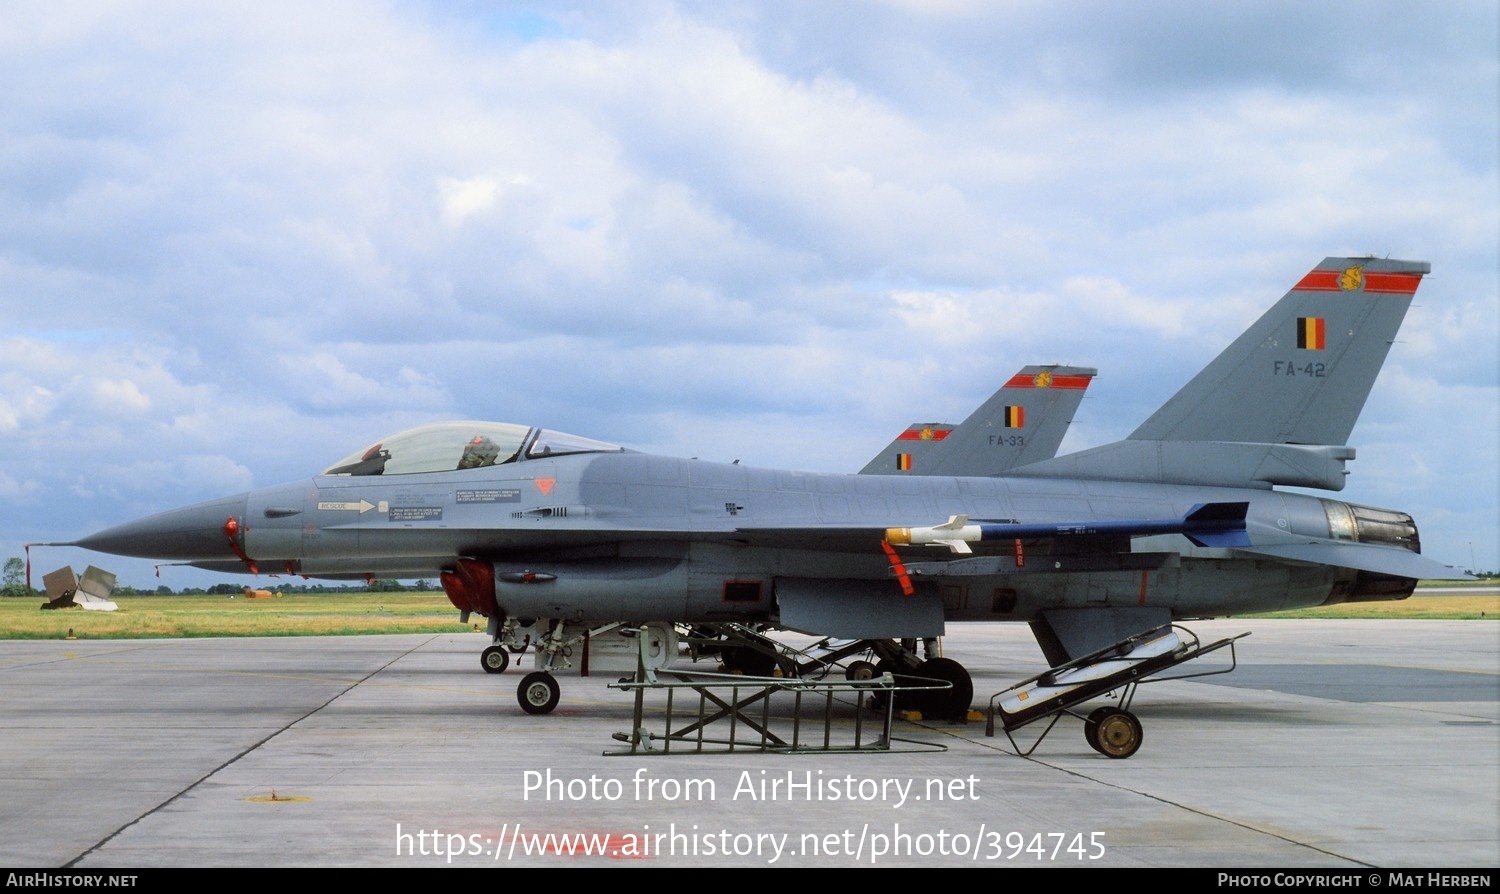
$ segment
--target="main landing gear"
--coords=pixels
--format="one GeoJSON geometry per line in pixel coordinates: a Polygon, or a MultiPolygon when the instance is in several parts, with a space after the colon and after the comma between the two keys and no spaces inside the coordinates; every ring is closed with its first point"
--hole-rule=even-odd
{"type": "MultiPolygon", "coordinates": [[[[955,720],[965,718],[973,698],[973,686],[970,674],[959,662],[944,657],[935,657],[918,664],[910,676],[918,679],[906,681],[910,683],[921,683],[923,679],[950,684],[946,687],[921,690],[910,693],[914,708],[925,717],[942,720],[955,720]]],[[[898,699],[897,707],[902,707],[898,699]]]]}
{"type": "Polygon", "coordinates": [[[835,662],[855,654],[868,653],[876,661],[858,659],[845,666],[846,679],[853,681],[874,679],[890,672],[898,685],[911,689],[896,695],[896,710],[917,711],[927,718],[941,720],[958,720],[966,717],[973,698],[972,678],[966,668],[955,660],[938,656],[936,640],[903,639],[899,640],[868,640],[848,641],[840,644],[824,641],[817,653],[817,661],[798,665],[798,672],[805,677],[827,662],[835,662]]]}
{"type": "MultiPolygon", "coordinates": [[[[926,719],[957,720],[966,718],[974,693],[971,675],[960,662],[936,655],[937,640],[867,640],[820,644],[820,648],[800,652],[790,649],[753,626],[728,622],[696,625],[684,632],[649,624],[651,643],[647,658],[659,669],[675,661],[679,639],[693,659],[717,658],[728,672],[754,677],[817,677],[841,665],[848,681],[871,680],[890,672],[903,690],[895,694],[897,710],[920,712],[926,719]],[[838,663],[855,655],[863,656],[843,666],[838,663]]],[[[570,630],[561,620],[542,620],[534,625],[508,618],[495,627],[495,642],[481,653],[481,666],[487,673],[501,673],[509,668],[512,654],[520,654],[532,646],[541,657],[540,668],[524,675],[517,689],[517,702],[526,713],[538,715],[550,713],[559,703],[560,686],[551,671],[572,666],[573,650],[590,634],[596,638],[623,625],[611,624],[585,631],[575,626],[570,630]]]]}

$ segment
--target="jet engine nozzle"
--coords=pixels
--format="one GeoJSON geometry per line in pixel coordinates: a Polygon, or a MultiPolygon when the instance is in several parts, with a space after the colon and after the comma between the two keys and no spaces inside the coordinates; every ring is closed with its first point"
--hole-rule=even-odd
{"type": "Polygon", "coordinates": [[[1420,553],[1420,536],[1413,517],[1404,512],[1322,499],[1322,503],[1328,521],[1329,533],[1332,539],[1403,547],[1415,553],[1420,553]]]}

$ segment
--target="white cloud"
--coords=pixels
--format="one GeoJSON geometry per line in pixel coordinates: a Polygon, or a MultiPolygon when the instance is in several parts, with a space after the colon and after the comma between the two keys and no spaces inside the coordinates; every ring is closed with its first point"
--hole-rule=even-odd
{"type": "MultiPolygon", "coordinates": [[[[1094,439],[1128,431],[1323,255],[1370,251],[1434,263],[1357,436],[1421,457],[1422,494],[1356,467],[1359,498],[1453,519],[1442,484],[1451,413],[1497,406],[1497,57],[1492,10],[1458,4],[1413,17],[1354,5],[1258,4],[1254,10],[1048,4],[797,4],[595,3],[508,7],[495,20],[469,6],[21,4],[0,27],[0,323],[0,490],[49,506],[48,518],[0,516],[0,535],[41,525],[68,537],[169,505],[309,473],[369,439],[442,416],[514,418],[658,449],[823,469],[856,468],[908,421],[961,417],[1023,362],[1069,362],[1101,368],[1076,429],[1094,439]],[[1357,12],[1366,40],[1327,42],[1357,12]]],[[[1465,430],[1464,463],[1500,467],[1494,430],[1465,430]]],[[[1475,509],[1487,543],[1500,543],[1492,505],[1475,509]]],[[[1430,543],[1472,534],[1424,527],[1430,543]]]]}

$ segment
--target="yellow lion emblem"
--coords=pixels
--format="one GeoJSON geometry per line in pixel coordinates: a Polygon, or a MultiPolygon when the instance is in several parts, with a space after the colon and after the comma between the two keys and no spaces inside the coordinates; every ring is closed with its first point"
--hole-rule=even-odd
{"type": "Polygon", "coordinates": [[[1038,388],[1046,388],[1051,385],[1053,377],[1051,371],[1042,371],[1037,374],[1034,379],[1034,385],[1038,388]]]}
{"type": "Polygon", "coordinates": [[[1362,266],[1351,266],[1340,273],[1339,282],[1339,286],[1342,291],[1351,291],[1361,288],[1363,281],[1363,270],[1362,266]]]}

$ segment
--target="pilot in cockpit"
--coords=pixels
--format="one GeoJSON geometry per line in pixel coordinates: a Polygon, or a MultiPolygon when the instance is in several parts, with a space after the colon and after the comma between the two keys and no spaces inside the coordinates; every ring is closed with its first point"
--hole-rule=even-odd
{"type": "Polygon", "coordinates": [[[467,443],[457,466],[459,470],[478,468],[488,466],[495,465],[499,457],[499,447],[490,439],[482,435],[477,435],[467,443]]]}

